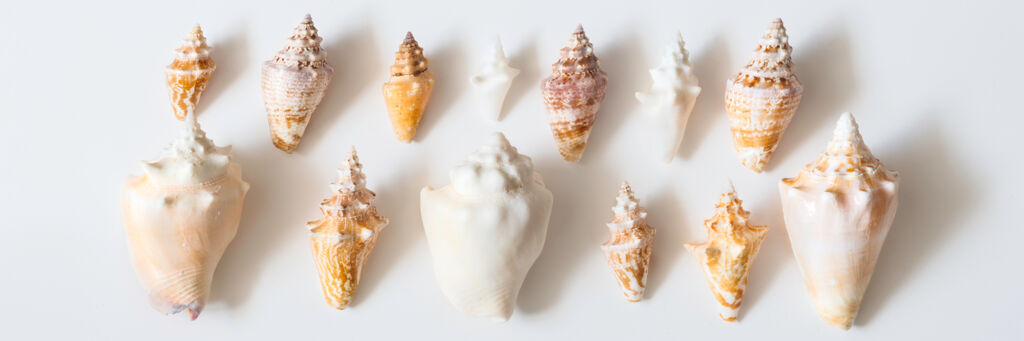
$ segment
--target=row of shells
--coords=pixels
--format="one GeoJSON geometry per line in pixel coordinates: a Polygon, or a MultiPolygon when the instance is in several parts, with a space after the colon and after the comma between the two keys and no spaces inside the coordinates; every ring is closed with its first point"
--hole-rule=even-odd
{"type": "MultiPolygon", "coordinates": [[[[187,310],[194,320],[204,307],[217,263],[237,230],[248,184],[241,180],[240,165],[230,160],[230,147],[216,147],[199,127],[195,113],[196,104],[215,67],[201,29],[197,25],[186,39],[166,73],[175,115],[186,123],[182,136],[159,162],[145,163],[146,176],[129,179],[121,201],[135,268],[156,309],[169,314],[187,310]]],[[[441,290],[457,308],[469,314],[503,320],[510,318],[520,286],[544,245],[553,197],[527,155],[520,154],[500,132],[451,173],[452,184],[437,189],[427,186],[421,193],[421,214],[441,290]]],[[[793,178],[782,179],[779,184],[786,230],[819,316],[828,323],[845,329],[851,327],[896,209],[899,174],[886,169],[863,142],[852,114],[842,114],[825,152],[793,178]]],[[[792,71],[791,50],[782,21],[776,18],[765,32],[751,61],[727,85],[726,98],[735,148],[743,165],[760,173],[796,110],[803,88],[792,71]]],[[[322,218],[308,223],[311,246],[326,302],[339,310],[348,307],[356,291],[363,267],[388,220],[373,204],[376,194],[367,188],[363,168],[353,148],[333,185],[334,195],[320,203],[322,218]]],[[[333,74],[311,18],[307,15],[275,58],[263,64],[263,89],[273,143],[282,151],[294,151],[333,74]]],[[[605,94],[607,79],[581,26],[577,28],[541,87],[553,135],[565,161],[579,161],[605,94]]],[[[731,183],[720,197],[713,216],[704,222],[709,240],[685,246],[699,262],[724,321],[736,321],[751,267],[769,227],[752,225],[731,183]]],[[[643,299],[655,232],[628,182],[623,183],[613,205],[609,240],[600,246],[627,301],[643,299]]],[[[657,121],[669,161],[681,141],[686,120],[700,91],[681,38],[669,46],[661,65],[651,71],[652,89],[635,95],[657,121]]],[[[422,51],[410,32],[403,41],[383,90],[396,137],[403,142],[412,141],[435,82],[422,51]]],[[[471,80],[487,116],[499,119],[505,93],[518,71],[509,66],[499,42],[489,65],[471,80]]]]}
{"type": "MultiPolygon", "coordinates": [[[[725,99],[735,150],[742,164],[759,174],[765,167],[797,109],[803,89],[792,68],[791,49],[783,22],[775,18],[763,34],[749,63],[728,81],[725,99]]],[[[297,148],[316,108],[325,95],[334,72],[321,45],[322,40],[310,16],[306,15],[274,58],[262,64],[262,89],[272,143],[281,150],[290,153],[297,148]]],[[[541,81],[542,97],[551,131],[560,154],[567,161],[575,162],[581,159],[606,94],[608,78],[602,69],[591,42],[580,24],[561,50],[549,76],[541,81]]],[[[653,82],[650,90],[636,93],[637,99],[646,109],[655,145],[665,160],[671,161],[683,138],[687,121],[701,90],[681,34],[667,48],[661,64],[650,71],[653,82]]],[[[400,142],[412,142],[430,98],[435,81],[423,49],[410,31],[395,52],[389,80],[381,87],[395,136],[400,142]]],[[[200,27],[196,25],[184,40],[173,61],[166,69],[166,79],[175,116],[181,121],[195,108],[215,69],[209,46],[200,27]]],[[[494,120],[500,119],[505,97],[519,70],[511,67],[499,40],[495,45],[489,59],[470,80],[483,115],[494,120]]]]}

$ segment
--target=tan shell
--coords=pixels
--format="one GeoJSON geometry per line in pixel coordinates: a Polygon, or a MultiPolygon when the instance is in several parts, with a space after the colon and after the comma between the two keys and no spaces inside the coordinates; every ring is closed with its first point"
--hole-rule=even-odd
{"type": "Polygon", "coordinates": [[[742,209],[742,201],[737,198],[735,191],[730,183],[728,190],[722,194],[716,207],[714,216],[704,222],[708,235],[708,240],[700,244],[686,244],[685,246],[697,259],[706,276],[707,282],[711,290],[720,306],[719,315],[724,321],[732,322],[736,321],[747,282],[749,270],[768,231],[768,226],[754,226],[748,223],[749,212],[742,209]]]}
{"type": "Polygon", "coordinates": [[[178,120],[184,120],[187,115],[194,112],[201,95],[205,89],[215,69],[215,64],[210,55],[210,47],[206,44],[206,39],[200,26],[196,24],[182,42],[181,46],[176,51],[174,60],[165,68],[165,80],[167,85],[174,114],[178,120]]]}
{"type": "Polygon", "coordinates": [[[410,143],[414,138],[431,94],[434,82],[434,76],[428,68],[429,60],[423,56],[423,50],[409,31],[395,55],[395,63],[390,68],[390,80],[383,85],[382,89],[395,136],[401,142],[410,143]]]}
{"type": "MultiPolygon", "coordinates": [[[[214,274],[220,259],[238,230],[245,196],[250,185],[241,179],[241,166],[229,159],[230,146],[217,147],[207,140],[191,114],[186,121],[186,136],[208,141],[211,153],[218,153],[226,167],[223,174],[210,174],[210,178],[195,177],[196,183],[184,184],[172,184],[159,181],[149,172],[164,165],[158,163],[144,163],[145,175],[133,177],[126,182],[121,198],[123,217],[134,268],[141,284],[149,296],[150,305],[163,314],[173,314],[187,310],[194,321],[202,311],[209,296],[214,274]]],[[[215,160],[209,159],[207,166],[215,160]]]]}
{"type": "Polygon", "coordinates": [[[727,81],[725,102],[731,129],[734,147],[742,164],[755,172],[759,173],[763,171],[795,113],[801,99],[803,88],[792,69],[791,49],[782,19],[774,19],[767,29],[760,41],[752,59],[737,75],[727,81]]]}
{"type": "Polygon", "coordinates": [[[326,302],[337,309],[344,309],[350,304],[357,289],[363,267],[377,240],[379,233],[390,222],[387,218],[379,215],[373,203],[375,193],[366,188],[362,167],[354,148],[343,167],[339,169],[339,179],[334,185],[335,195],[321,203],[322,219],[306,223],[311,232],[310,240],[315,264],[318,270],[321,286],[326,302]]]}
{"type": "Polygon", "coordinates": [[[624,182],[621,187],[615,205],[612,209],[614,214],[612,221],[607,224],[611,234],[609,239],[601,247],[624,295],[629,302],[636,302],[642,299],[646,288],[646,282],[652,249],[655,230],[647,224],[646,219],[647,212],[638,203],[628,183],[624,182]]]}
{"type": "Polygon", "coordinates": [[[839,120],[826,150],[812,163],[807,165],[796,177],[782,179],[779,184],[783,213],[792,248],[819,317],[831,325],[844,329],[850,328],[856,317],[882,247],[894,219],[898,203],[898,190],[899,174],[886,168],[866,147],[852,115],[846,112],[839,120]]]}
{"type": "Polygon", "coordinates": [[[548,113],[549,124],[560,154],[565,161],[576,162],[581,158],[601,104],[606,94],[607,77],[593,51],[593,48],[581,25],[576,28],[567,45],[560,50],[560,58],[552,67],[552,74],[543,80],[541,86],[543,100],[548,113]]]}
{"type": "Polygon", "coordinates": [[[272,141],[278,149],[290,153],[296,149],[310,120],[311,116],[322,99],[333,76],[333,67],[326,63],[326,53],[321,47],[322,40],[312,21],[311,16],[307,14],[301,23],[295,27],[285,47],[271,60],[264,63],[262,67],[262,89],[272,141]]]}

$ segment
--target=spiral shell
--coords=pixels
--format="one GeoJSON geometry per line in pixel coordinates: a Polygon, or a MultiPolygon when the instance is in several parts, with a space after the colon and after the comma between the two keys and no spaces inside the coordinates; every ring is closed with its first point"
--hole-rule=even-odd
{"type": "Polygon", "coordinates": [[[612,207],[614,215],[612,221],[607,224],[611,234],[610,238],[601,247],[624,295],[629,302],[638,302],[644,295],[655,230],[647,224],[646,219],[647,212],[640,206],[627,182],[623,182],[616,200],[616,205],[612,207]]]}
{"type": "Polygon", "coordinates": [[[194,112],[201,95],[205,89],[215,69],[215,64],[210,54],[210,48],[207,44],[200,25],[196,24],[188,35],[183,39],[182,44],[176,51],[174,60],[165,68],[165,80],[169,91],[170,99],[175,117],[179,120],[184,120],[187,115],[194,112]]]}
{"type": "Polygon", "coordinates": [[[343,167],[338,170],[339,179],[332,187],[336,193],[330,198],[324,200],[320,206],[323,217],[319,220],[308,222],[307,226],[311,232],[310,238],[314,261],[318,270],[321,286],[326,302],[337,309],[344,309],[350,304],[357,288],[363,267],[377,240],[379,233],[389,222],[388,218],[379,215],[373,203],[376,194],[367,188],[362,166],[353,148],[343,167]]]}
{"type": "Polygon", "coordinates": [[[819,317],[831,325],[844,329],[850,328],[856,317],[882,247],[894,219],[898,203],[898,190],[899,174],[886,168],[866,147],[852,115],[847,112],[840,117],[826,150],[795,177],[782,179],[779,186],[785,223],[792,247],[819,317]]]}
{"type": "Polygon", "coordinates": [[[751,60],[737,75],[727,81],[725,104],[728,114],[734,147],[742,164],[757,173],[762,172],[794,115],[801,99],[803,88],[792,69],[791,49],[782,19],[775,19],[765,31],[751,60]]]}
{"type": "Polygon", "coordinates": [[[322,38],[318,35],[318,31],[313,24],[311,17],[308,13],[300,24],[295,27],[284,48],[271,60],[265,62],[262,66],[262,90],[273,144],[279,149],[290,153],[296,149],[303,135],[311,116],[322,99],[334,73],[333,67],[326,63],[326,53],[321,47],[322,38]]]}
{"type": "Polygon", "coordinates": [[[382,89],[395,136],[401,142],[408,143],[412,141],[416,134],[421,119],[431,94],[434,82],[434,76],[428,68],[429,60],[423,56],[423,50],[409,31],[395,55],[395,62],[390,68],[390,80],[383,85],[382,89]]]}
{"type": "Polygon", "coordinates": [[[753,226],[748,222],[749,212],[744,210],[731,183],[722,195],[716,207],[714,216],[704,222],[708,235],[708,240],[700,244],[686,244],[685,246],[697,259],[700,266],[705,273],[708,285],[720,306],[719,315],[724,321],[731,322],[736,321],[746,286],[750,268],[768,231],[768,226],[753,226]]]}
{"type": "Polygon", "coordinates": [[[565,161],[575,162],[580,159],[585,149],[589,134],[606,93],[607,77],[604,71],[600,69],[599,61],[593,52],[593,47],[580,24],[570,38],[567,45],[560,50],[560,59],[552,65],[552,74],[543,80],[541,86],[543,100],[548,113],[549,124],[560,154],[565,161]]]}

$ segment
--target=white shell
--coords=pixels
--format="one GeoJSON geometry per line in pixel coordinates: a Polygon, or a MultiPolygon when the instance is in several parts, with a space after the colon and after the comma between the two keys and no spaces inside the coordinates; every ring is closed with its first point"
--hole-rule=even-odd
{"type": "Polygon", "coordinates": [[[783,179],[779,185],[785,222],[792,247],[819,316],[829,324],[845,329],[852,325],[867,287],[881,248],[895,215],[897,204],[898,173],[887,170],[870,152],[864,144],[852,116],[847,112],[840,119],[828,148],[815,162],[810,164],[795,178],[783,179]]]}
{"type": "Polygon", "coordinates": [[[421,213],[428,245],[431,251],[437,281],[442,291],[454,306],[469,315],[487,317],[500,321],[506,321],[513,312],[517,295],[529,269],[540,254],[544,244],[554,196],[545,187],[539,174],[535,173],[530,158],[517,152],[499,132],[491,143],[480,148],[451,173],[452,184],[436,189],[427,186],[421,192],[421,213]]]}
{"type": "Polygon", "coordinates": [[[688,119],[694,107],[697,97],[701,91],[697,77],[693,72],[688,52],[680,32],[676,41],[668,46],[661,63],[658,67],[649,70],[653,81],[652,86],[647,92],[635,92],[636,97],[646,109],[651,137],[654,141],[652,145],[659,157],[668,162],[672,161],[682,141],[688,119]]]}
{"type": "Polygon", "coordinates": [[[476,95],[480,110],[484,117],[495,121],[500,120],[504,100],[513,80],[521,71],[511,67],[502,47],[500,40],[497,39],[491,53],[491,59],[486,63],[478,74],[470,78],[470,82],[476,95]]]}

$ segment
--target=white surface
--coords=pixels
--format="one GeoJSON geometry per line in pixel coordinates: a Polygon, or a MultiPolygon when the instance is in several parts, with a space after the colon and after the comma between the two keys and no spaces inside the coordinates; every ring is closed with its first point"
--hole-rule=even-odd
{"type": "Polygon", "coordinates": [[[535,1],[380,4],[301,5],[295,2],[252,1],[246,5],[209,4],[205,1],[43,4],[23,1],[5,3],[0,16],[0,93],[3,101],[0,179],[0,269],[4,269],[0,328],[9,338],[210,339],[290,339],[392,337],[443,339],[701,339],[716,338],[841,339],[1019,338],[1024,283],[1019,252],[1021,195],[1020,109],[1012,104],[1022,97],[1020,2],[973,1],[963,6],[936,2],[871,4],[818,2],[633,1],[591,5],[535,1]],[[217,271],[210,303],[197,322],[152,311],[131,267],[120,213],[119,192],[126,177],[141,173],[138,160],[155,158],[178,132],[163,82],[163,71],[179,41],[197,20],[208,36],[218,68],[199,106],[202,126],[218,144],[231,144],[251,186],[239,232],[217,271]],[[436,285],[419,217],[418,192],[422,186],[447,184],[450,170],[494,130],[504,131],[515,146],[532,157],[556,199],[546,246],[521,292],[516,313],[506,325],[465,317],[448,304],[436,285]],[[816,318],[784,233],[776,182],[795,173],[824,149],[836,119],[843,110],[855,113],[868,146],[890,168],[902,172],[900,207],[854,329],[846,332],[827,326],[816,318]],[[801,107],[765,174],[757,175],[741,167],[732,150],[722,100],[725,79],[744,65],[765,26],[777,15],[785,20],[794,49],[795,68],[806,89],[801,107]],[[382,213],[391,218],[368,262],[353,308],[337,312],[323,303],[303,223],[318,217],[317,207],[352,144],[356,145],[382,213]],[[259,88],[259,64],[279,51],[292,27],[311,12],[337,73],[296,154],[286,155],[271,145],[259,88]],[[726,178],[732,178],[754,222],[772,227],[753,269],[739,324],[722,323],[701,272],[681,244],[704,240],[703,225],[726,178]],[[560,160],[544,119],[538,84],[577,23],[583,23],[610,80],[608,95],[580,165],[560,160]],[[632,93],[650,86],[648,73],[678,29],[682,31],[703,88],[677,159],[669,166],[645,151],[645,136],[636,123],[641,110],[632,93]],[[657,232],[646,301],[625,303],[600,250],[618,184],[628,178],[657,232]],[[437,84],[415,144],[399,144],[392,135],[380,89],[405,30],[412,30],[430,58],[437,84]],[[513,66],[523,71],[511,88],[504,121],[492,125],[477,115],[467,79],[487,55],[495,33],[500,33],[513,66]]]}

